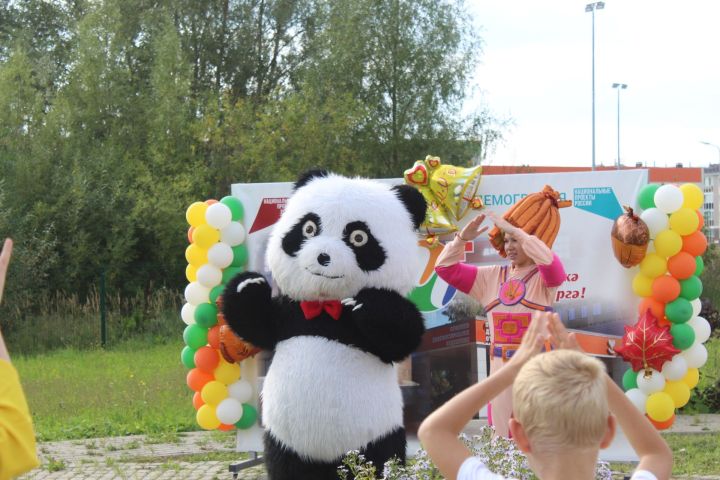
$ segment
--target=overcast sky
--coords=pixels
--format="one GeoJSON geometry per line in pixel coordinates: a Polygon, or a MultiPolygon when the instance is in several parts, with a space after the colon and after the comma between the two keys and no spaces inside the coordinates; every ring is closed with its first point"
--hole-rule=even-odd
{"type": "MultiPolygon", "coordinates": [[[[720,149],[699,143],[704,140],[720,146],[720,2],[715,0],[666,1],[662,0],[607,0],[604,9],[595,12],[596,128],[596,164],[611,165],[617,157],[617,92],[610,85],[624,82],[629,88],[620,92],[620,157],[627,166],[641,161],[649,166],[673,166],[678,162],[693,166],[706,166],[720,159],[720,149]]],[[[482,61],[474,80],[479,89],[469,103],[483,101],[497,116],[510,116],[514,122],[503,143],[486,163],[496,165],[545,165],[590,166],[592,151],[592,14],[584,12],[587,2],[572,0],[465,0],[484,41],[482,61]]]]}

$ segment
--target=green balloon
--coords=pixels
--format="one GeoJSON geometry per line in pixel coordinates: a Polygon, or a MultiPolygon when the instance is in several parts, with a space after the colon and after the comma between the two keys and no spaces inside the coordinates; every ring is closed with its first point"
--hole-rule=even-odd
{"type": "Polygon", "coordinates": [[[648,184],[642,188],[639,194],[638,199],[638,203],[641,209],[645,210],[656,207],[654,200],[655,193],[660,186],[659,184],[648,184]]]}
{"type": "Polygon", "coordinates": [[[231,210],[232,216],[232,221],[238,221],[242,220],[244,213],[244,209],[241,201],[235,197],[231,196],[226,196],[221,199],[220,202],[227,206],[231,210]]]}
{"type": "Polygon", "coordinates": [[[622,380],[623,386],[625,391],[635,388],[637,388],[637,378],[638,372],[633,371],[632,368],[628,368],[625,372],[622,380]]]}
{"type": "Polygon", "coordinates": [[[196,350],[193,349],[185,345],[181,353],[181,361],[184,366],[189,369],[192,369],[196,367],[194,357],[196,350]]]}
{"type": "Polygon", "coordinates": [[[204,303],[197,306],[194,316],[196,324],[204,328],[209,328],[213,326],[217,323],[217,316],[218,312],[215,304],[208,303],[204,303]]]}
{"type": "Polygon", "coordinates": [[[244,269],[239,267],[235,267],[231,266],[223,270],[222,275],[222,283],[224,284],[228,283],[231,279],[240,273],[241,273],[245,270],[244,269]]]}
{"type": "Polygon", "coordinates": [[[248,255],[247,248],[245,244],[241,244],[232,248],[233,254],[233,258],[231,266],[236,267],[245,267],[248,259],[248,255]]]}
{"type": "Polygon", "coordinates": [[[696,271],[695,269],[694,275],[699,277],[703,272],[704,270],[704,261],[702,257],[703,256],[697,256],[696,258],[695,256],[696,267],[696,271]]]}
{"type": "Polygon", "coordinates": [[[247,429],[253,426],[257,419],[257,410],[251,405],[244,403],[242,405],[243,411],[241,419],[234,425],[239,429],[247,429]]]}
{"type": "Polygon", "coordinates": [[[198,325],[194,324],[186,327],[183,333],[183,338],[187,346],[195,350],[207,344],[207,338],[208,330],[198,325]]]}
{"type": "Polygon", "coordinates": [[[676,325],[672,325],[670,331],[673,338],[673,346],[680,350],[685,350],[692,346],[695,340],[695,333],[692,327],[687,324],[680,324],[676,325]]]}
{"type": "Polygon", "coordinates": [[[679,324],[687,322],[692,316],[693,312],[693,308],[689,300],[679,296],[677,299],[666,304],[665,311],[665,315],[673,324],[679,324]]]}
{"type": "Polygon", "coordinates": [[[700,297],[702,293],[703,289],[702,282],[698,277],[693,275],[687,279],[680,281],[681,289],[680,296],[688,300],[693,300],[700,297]]]}
{"type": "Polygon", "coordinates": [[[222,295],[223,291],[224,291],[225,285],[221,284],[212,288],[209,294],[209,298],[211,303],[214,304],[217,302],[217,298],[222,295]]]}

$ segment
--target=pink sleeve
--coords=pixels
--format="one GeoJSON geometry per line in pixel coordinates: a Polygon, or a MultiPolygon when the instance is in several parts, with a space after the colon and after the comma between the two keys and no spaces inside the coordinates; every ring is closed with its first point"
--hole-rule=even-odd
{"type": "Polygon", "coordinates": [[[450,266],[436,266],[435,270],[440,278],[447,282],[450,285],[467,294],[469,293],[477,276],[478,267],[463,263],[458,263],[450,266]]]}
{"type": "Polygon", "coordinates": [[[566,275],[563,265],[559,257],[554,253],[552,253],[552,262],[548,265],[538,265],[538,269],[541,277],[545,285],[550,288],[560,286],[565,281],[566,275]]]}

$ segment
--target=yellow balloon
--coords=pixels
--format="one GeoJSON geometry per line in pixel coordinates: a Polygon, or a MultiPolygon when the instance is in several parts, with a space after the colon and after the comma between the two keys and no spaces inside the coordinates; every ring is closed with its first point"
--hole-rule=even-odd
{"type": "Polygon", "coordinates": [[[667,260],[663,257],[655,253],[648,253],[640,263],[640,270],[643,275],[649,278],[655,278],[664,274],[667,270],[667,260]]]}
{"type": "Polygon", "coordinates": [[[665,386],[663,391],[669,395],[672,399],[674,403],[675,408],[680,408],[686,405],[690,398],[690,389],[687,384],[682,381],[666,381],[665,386]]]}
{"type": "Polygon", "coordinates": [[[204,223],[203,225],[197,226],[193,232],[192,237],[194,244],[203,249],[208,249],[220,240],[220,232],[216,229],[204,223]]]}
{"type": "Polygon", "coordinates": [[[664,392],[657,392],[649,395],[646,404],[646,412],[651,419],[657,422],[664,422],[670,419],[674,413],[675,407],[673,400],[670,395],[664,392]]]}
{"type": "Polygon", "coordinates": [[[641,273],[637,273],[633,279],[632,284],[632,288],[634,293],[638,296],[643,297],[647,297],[652,296],[652,287],[653,279],[645,276],[641,273]]]}
{"type": "Polygon", "coordinates": [[[197,267],[194,266],[189,264],[186,268],[186,278],[189,282],[193,282],[197,280],[197,267]]]}
{"type": "Polygon", "coordinates": [[[186,220],[191,226],[196,227],[206,223],[205,216],[206,211],[208,207],[207,203],[201,202],[194,202],[186,211],[186,220]]]}
{"type": "Polygon", "coordinates": [[[239,364],[234,363],[230,363],[221,358],[220,362],[214,371],[215,379],[221,382],[226,385],[230,385],[236,381],[240,378],[241,370],[239,364]]]}
{"type": "Polygon", "coordinates": [[[682,380],[687,386],[691,389],[696,387],[699,381],[699,372],[698,368],[689,368],[686,375],[682,380]]]}
{"type": "Polygon", "coordinates": [[[208,251],[199,247],[197,244],[192,244],[187,247],[185,254],[186,259],[190,265],[192,265],[198,268],[204,264],[208,262],[208,251]]]}
{"type": "Polygon", "coordinates": [[[683,202],[682,207],[688,208],[692,210],[696,210],[700,209],[703,203],[704,197],[702,190],[696,185],[691,183],[686,183],[679,187],[683,195],[683,202]]]}
{"type": "Polygon", "coordinates": [[[219,404],[223,400],[228,397],[228,390],[226,385],[216,379],[205,384],[201,391],[201,398],[206,404],[215,405],[219,404]]]}
{"type": "Polygon", "coordinates": [[[689,235],[696,231],[699,226],[699,218],[695,210],[683,207],[671,214],[669,222],[670,226],[670,229],[682,236],[689,235]]]}
{"type": "Polygon", "coordinates": [[[664,230],[657,235],[654,242],[656,253],[664,257],[670,257],[675,255],[681,250],[683,245],[681,236],[676,232],[672,230],[664,230]]]}
{"type": "Polygon", "coordinates": [[[216,407],[208,404],[203,404],[198,410],[196,414],[196,421],[200,427],[206,430],[211,430],[215,429],[219,427],[221,423],[216,414],[216,407]]]}

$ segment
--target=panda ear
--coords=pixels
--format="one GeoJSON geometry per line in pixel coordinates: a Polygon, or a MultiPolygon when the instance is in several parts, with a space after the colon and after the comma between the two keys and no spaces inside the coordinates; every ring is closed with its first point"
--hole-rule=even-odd
{"type": "Polygon", "coordinates": [[[397,185],[392,187],[396,194],[410,214],[415,228],[419,228],[426,216],[427,204],[421,193],[415,188],[408,185],[397,185]]]}
{"type": "Polygon", "coordinates": [[[317,178],[327,177],[330,173],[326,170],[322,169],[312,169],[301,174],[298,179],[294,184],[293,191],[295,191],[302,187],[311,181],[312,179],[317,178]]]}

